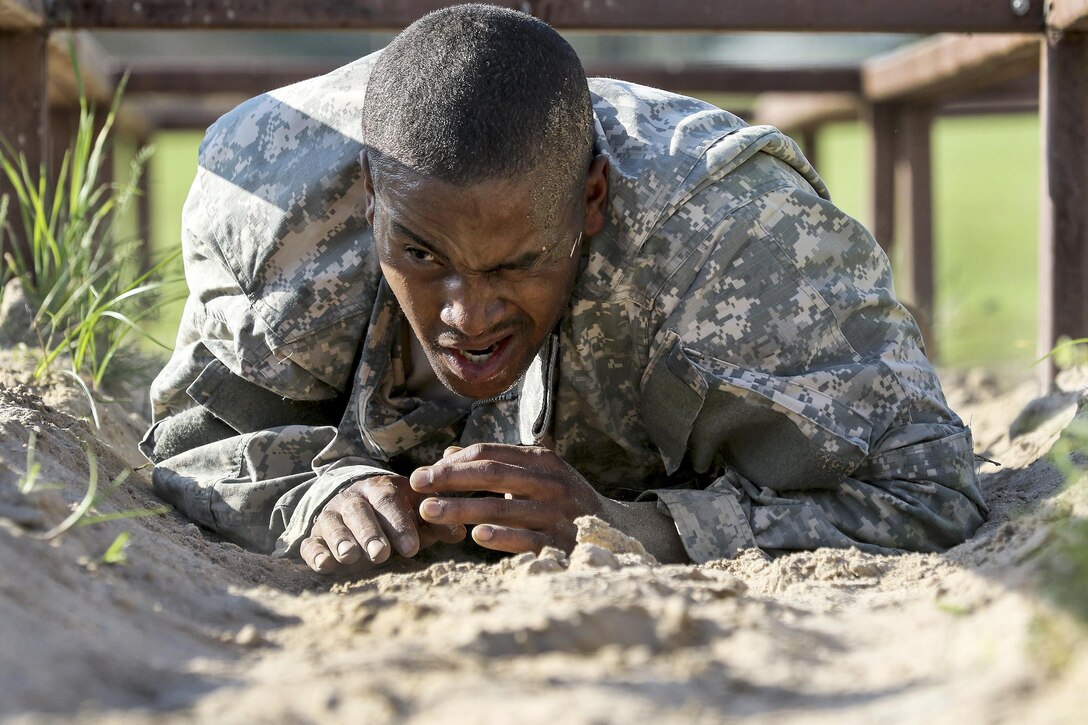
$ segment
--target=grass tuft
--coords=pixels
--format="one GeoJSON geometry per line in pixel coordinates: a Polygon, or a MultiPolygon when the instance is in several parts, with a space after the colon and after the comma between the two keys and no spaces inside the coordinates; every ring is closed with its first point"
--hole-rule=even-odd
{"type": "Polygon", "coordinates": [[[14,200],[5,195],[0,202],[0,246],[8,250],[3,261],[3,281],[18,279],[34,313],[32,326],[41,350],[33,376],[38,380],[64,359],[89,390],[100,389],[114,360],[127,351],[131,334],[169,350],[144,330],[144,323],[155,315],[159,306],[182,296],[177,279],[164,280],[165,270],[175,264],[179,249],[144,271],[139,266],[144,240],[119,233],[118,222],[139,192],[138,183],[153,149],[145,146],[134,157],[128,179],[123,183],[99,182],[125,82],[123,78],[97,133],[95,115],[81,91],[79,127],[54,180],[41,167],[35,173],[6,140],[0,138],[0,171],[14,191],[14,200]]]}
{"type": "Polygon", "coordinates": [[[1088,625],[1088,519],[1070,517],[1055,522],[1051,531],[1049,544],[1043,552],[1039,563],[1045,590],[1050,599],[1077,618],[1083,624],[1088,625]]]}
{"type": "Polygon", "coordinates": [[[101,558],[101,562],[105,564],[120,565],[127,562],[127,555],[126,550],[130,539],[130,535],[127,531],[119,534],[117,537],[104,553],[101,558]]]}
{"type": "MultiPolygon", "coordinates": [[[[53,540],[75,527],[166,514],[170,509],[167,505],[140,509],[132,509],[102,514],[91,513],[117,491],[133,472],[132,468],[125,468],[104,487],[99,486],[99,466],[97,456],[89,446],[84,445],[88,466],[88,487],[82,499],[65,519],[49,530],[35,536],[44,540],[53,540]]],[[[30,495],[39,490],[63,488],[58,484],[45,484],[41,478],[41,467],[36,458],[37,441],[35,433],[31,432],[27,447],[26,474],[17,486],[21,494],[30,495]]]]}

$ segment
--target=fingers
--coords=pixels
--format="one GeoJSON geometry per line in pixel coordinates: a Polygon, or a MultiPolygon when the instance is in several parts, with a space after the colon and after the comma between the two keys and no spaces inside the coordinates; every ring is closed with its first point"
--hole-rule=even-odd
{"type": "Polygon", "coordinates": [[[482,547],[498,551],[513,553],[519,553],[530,551],[537,553],[545,546],[551,543],[550,538],[545,533],[524,529],[484,524],[473,527],[472,534],[473,540],[482,547]]]}
{"type": "Polygon", "coordinates": [[[461,524],[486,523],[524,528],[545,529],[556,524],[555,510],[551,507],[535,501],[494,497],[464,498],[431,497],[424,500],[420,505],[420,515],[423,520],[433,525],[444,524],[448,525],[461,524]]]}
{"type": "Polygon", "coordinates": [[[359,560],[362,555],[362,551],[351,529],[345,525],[343,520],[339,514],[330,512],[319,516],[312,531],[312,535],[324,541],[326,547],[335,559],[342,564],[352,564],[359,560]]]}
{"type": "Polygon", "coordinates": [[[300,549],[300,555],[306,564],[316,572],[327,573],[337,568],[337,563],[323,540],[318,537],[312,536],[302,541],[300,549]]]}
{"type": "Polygon", "coordinates": [[[519,465],[493,460],[468,460],[452,457],[443,460],[434,466],[420,468],[413,472],[410,479],[411,487],[418,492],[462,492],[485,491],[497,493],[509,493],[516,496],[540,498],[552,479],[540,476],[542,472],[519,465]]]}
{"type": "Polygon", "coordinates": [[[453,446],[446,449],[441,460],[432,466],[422,467],[411,473],[410,484],[414,490],[421,493],[486,491],[512,494],[516,497],[543,499],[561,497],[561,484],[570,479],[573,469],[553,452],[545,448],[500,444],[475,444],[464,448],[453,446]]]}
{"type": "Polygon", "coordinates": [[[420,548],[420,541],[414,518],[414,508],[408,500],[407,492],[388,478],[375,477],[361,481],[363,492],[370,508],[376,516],[382,530],[392,542],[398,553],[406,557],[414,556],[420,548]]]}
{"type": "Polygon", "coordinates": [[[426,524],[420,529],[426,529],[438,541],[444,543],[456,543],[462,541],[467,535],[467,530],[464,524],[459,523],[448,525],[436,525],[426,524]]]}
{"type": "Polygon", "coordinates": [[[467,531],[464,525],[460,524],[448,525],[433,525],[425,523],[420,526],[418,530],[420,541],[420,548],[423,549],[439,542],[450,544],[459,542],[465,539],[467,531]]]}
{"type": "Polygon", "coordinates": [[[457,462],[479,460],[492,460],[519,466],[534,465],[550,465],[550,461],[556,461],[560,460],[554,452],[544,447],[493,443],[478,443],[463,448],[454,446],[447,448],[443,456],[443,461],[457,462]]]}
{"type": "Polygon", "coordinates": [[[311,533],[311,537],[322,539],[336,561],[342,564],[350,564],[359,560],[364,554],[371,563],[378,564],[388,560],[390,548],[377,517],[365,500],[354,496],[348,496],[336,501],[335,507],[327,506],[318,516],[311,533]]]}
{"type": "Polygon", "coordinates": [[[415,502],[417,496],[401,476],[377,476],[355,482],[332,498],[316,518],[311,534],[300,546],[300,555],[313,570],[324,573],[355,564],[374,565],[385,562],[394,550],[406,557],[414,556],[420,548],[438,542],[455,543],[464,539],[467,534],[464,525],[456,521],[427,524],[418,519],[415,502]]]}

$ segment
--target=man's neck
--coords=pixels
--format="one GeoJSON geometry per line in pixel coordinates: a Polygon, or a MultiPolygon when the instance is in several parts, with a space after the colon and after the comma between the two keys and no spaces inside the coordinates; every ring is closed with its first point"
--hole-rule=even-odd
{"type": "Polygon", "coordinates": [[[402,347],[408,351],[404,356],[405,378],[405,389],[408,394],[426,400],[436,400],[467,409],[471,404],[472,400],[457,394],[443,385],[431,366],[423,348],[406,320],[402,330],[406,344],[402,347]]]}

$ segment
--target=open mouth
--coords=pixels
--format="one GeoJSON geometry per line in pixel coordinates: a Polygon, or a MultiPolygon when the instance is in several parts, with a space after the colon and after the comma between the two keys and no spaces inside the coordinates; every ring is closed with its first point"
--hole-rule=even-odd
{"type": "Polygon", "coordinates": [[[457,350],[458,355],[471,362],[478,363],[487,361],[497,350],[501,341],[499,341],[484,349],[476,350],[457,350]]]}
{"type": "Polygon", "coordinates": [[[514,335],[507,335],[485,347],[479,348],[466,348],[444,347],[443,349],[449,368],[457,377],[466,382],[475,383],[489,379],[499,374],[509,362],[511,345],[514,335]]]}

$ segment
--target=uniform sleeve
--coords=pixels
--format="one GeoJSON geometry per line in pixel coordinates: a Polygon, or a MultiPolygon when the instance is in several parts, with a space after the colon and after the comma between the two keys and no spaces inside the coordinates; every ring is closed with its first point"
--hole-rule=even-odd
{"type": "Polygon", "coordinates": [[[370,313],[372,262],[370,255],[344,252],[360,260],[350,265],[319,260],[351,282],[343,291],[350,304],[307,307],[304,300],[311,299],[314,273],[309,267],[281,272],[274,285],[266,279],[244,281],[248,267],[280,269],[279,256],[298,258],[304,255],[296,247],[346,249],[347,243],[325,244],[318,234],[293,246],[245,237],[236,228],[249,229],[254,226],[242,200],[251,198],[201,166],[184,205],[181,235],[186,284],[189,290],[172,355],[150,386],[154,420],[200,403],[200,378],[212,363],[247,381],[292,400],[321,401],[337,397],[351,385],[351,362],[370,313]],[[276,327],[267,297],[285,297],[280,287],[296,291],[288,318],[293,326],[311,322],[304,335],[292,333],[286,320],[276,327]],[[225,205],[233,198],[240,209],[231,209],[239,218],[223,218],[212,202],[225,205]],[[224,237],[224,227],[232,232],[224,237]]]}
{"type": "Polygon", "coordinates": [[[660,328],[642,384],[642,417],[676,487],[653,490],[661,510],[673,518],[690,557],[697,562],[731,556],[744,547],[784,550],[855,546],[866,551],[939,550],[961,542],[982,523],[985,512],[976,477],[970,433],[945,403],[937,378],[925,357],[915,322],[895,299],[888,261],[865,229],[801,182],[764,193],[733,214],[718,236],[711,235],[707,256],[660,328]]]}
{"type": "Polygon", "coordinates": [[[754,547],[772,551],[808,550],[823,547],[853,547],[872,553],[892,553],[902,551],[939,551],[961,542],[983,523],[985,508],[978,493],[969,431],[961,430],[940,438],[942,431],[933,426],[930,440],[873,456],[852,473],[826,488],[776,490],[771,478],[758,485],[727,465],[705,489],[683,488],[654,490],[660,510],[673,518],[688,556],[695,562],[734,557],[741,549],[754,547]]]}
{"type": "Polygon", "coordinates": [[[365,216],[365,191],[359,163],[358,109],[376,53],[334,71],[245,101],[211,126],[201,145],[196,176],[183,211],[181,233],[188,295],[173,355],[152,385],[153,426],[141,448],[157,464],[153,476],[157,492],[195,520],[242,544],[263,550],[291,550],[308,531],[314,514],[346,483],[384,470],[340,434],[346,399],[352,387],[355,357],[371,313],[379,270],[365,216]]]}
{"type": "Polygon", "coordinates": [[[322,403],[285,400],[233,375],[220,364],[212,362],[200,378],[203,404],[157,421],[140,444],[145,455],[156,464],[151,476],[155,493],[192,520],[247,548],[284,555],[295,553],[327,501],[347,485],[370,476],[393,473],[367,455],[359,440],[355,417],[356,405],[348,405],[338,426],[333,424],[343,406],[343,399],[322,403]]]}
{"type": "Polygon", "coordinates": [[[184,209],[182,234],[186,277],[189,291],[173,354],[150,388],[154,423],[141,444],[141,450],[155,465],[152,475],[154,491],[191,519],[244,546],[260,551],[295,552],[325,503],[351,481],[389,472],[341,432],[344,425],[357,430],[352,408],[339,388],[350,384],[352,352],[359,346],[361,320],[370,314],[365,308],[334,323],[320,326],[294,347],[284,344],[274,351],[267,341],[275,338],[256,309],[216,234],[222,225],[208,217],[210,173],[200,170],[184,209]],[[323,372],[323,367],[334,367],[343,384],[323,372]]]}

